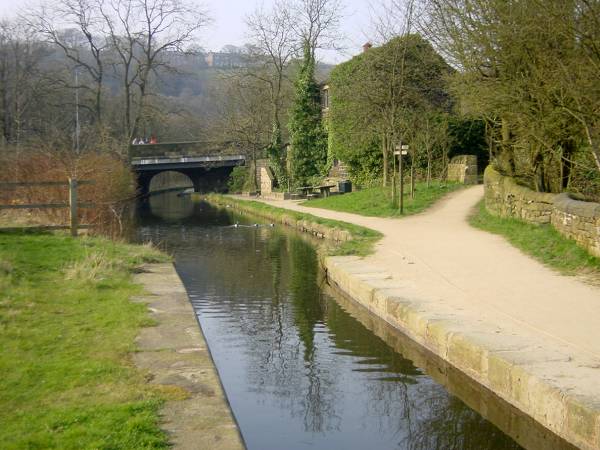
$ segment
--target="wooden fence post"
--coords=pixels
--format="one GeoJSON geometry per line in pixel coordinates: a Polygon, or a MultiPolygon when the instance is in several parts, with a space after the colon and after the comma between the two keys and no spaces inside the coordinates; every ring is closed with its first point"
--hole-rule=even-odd
{"type": "Polygon", "coordinates": [[[70,225],[71,237],[78,237],[78,220],[77,201],[78,203],[77,194],[77,190],[78,184],[76,179],[69,178],[69,195],[70,217],[70,225]]]}

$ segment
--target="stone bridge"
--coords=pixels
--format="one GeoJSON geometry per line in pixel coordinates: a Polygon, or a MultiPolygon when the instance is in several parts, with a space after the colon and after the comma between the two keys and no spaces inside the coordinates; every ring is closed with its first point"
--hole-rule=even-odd
{"type": "Polygon", "coordinates": [[[150,190],[150,185],[152,178],[162,172],[171,171],[182,173],[188,177],[193,185],[196,192],[224,192],[227,188],[227,181],[234,167],[246,165],[246,158],[239,149],[219,148],[212,144],[194,141],[190,142],[132,145],[130,147],[129,155],[132,168],[138,177],[138,183],[141,195],[147,195],[150,190]]]}

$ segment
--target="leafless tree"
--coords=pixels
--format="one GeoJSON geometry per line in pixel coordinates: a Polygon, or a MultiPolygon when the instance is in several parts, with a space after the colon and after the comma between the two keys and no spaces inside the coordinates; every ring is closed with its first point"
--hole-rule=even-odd
{"type": "MultiPolygon", "coordinates": [[[[228,142],[244,150],[253,162],[262,155],[270,143],[270,106],[264,100],[268,93],[266,84],[254,77],[249,77],[239,72],[234,75],[225,77],[219,80],[214,87],[211,97],[215,111],[211,127],[213,138],[219,142],[228,142]]],[[[254,175],[254,184],[256,180],[254,175]]]]}
{"type": "Polygon", "coordinates": [[[246,18],[248,33],[254,48],[258,50],[259,54],[254,56],[265,60],[268,70],[274,75],[263,80],[267,82],[270,88],[273,113],[274,132],[279,132],[281,125],[282,95],[286,73],[290,62],[297,53],[297,40],[293,29],[294,21],[288,2],[278,0],[269,11],[265,11],[263,7],[258,8],[246,18]]]}
{"type": "MultiPolygon", "coordinates": [[[[376,63],[387,67],[387,77],[379,81],[387,85],[384,89],[380,89],[378,98],[371,98],[370,103],[378,105],[377,109],[381,119],[381,140],[383,159],[383,185],[386,186],[388,182],[389,159],[394,149],[402,140],[399,130],[403,130],[404,108],[403,99],[406,95],[405,91],[406,67],[406,58],[409,42],[408,37],[413,30],[414,0],[383,0],[378,7],[380,14],[372,19],[374,30],[380,43],[389,42],[392,48],[385,56],[385,60],[376,63]]],[[[378,95],[374,92],[365,93],[371,97],[378,95]]],[[[395,179],[392,184],[394,198],[395,196],[395,179]]],[[[395,169],[395,161],[392,157],[392,165],[395,169]]],[[[377,77],[376,72],[371,75],[377,77]]]]}
{"type": "Polygon", "coordinates": [[[343,5],[342,0],[292,0],[290,4],[290,9],[294,15],[293,28],[297,39],[300,43],[302,47],[306,46],[307,53],[311,58],[315,59],[317,50],[322,49],[339,49],[342,38],[340,31],[340,26],[343,13],[343,5]]]}
{"type": "Polygon", "coordinates": [[[42,37],[44,41],[60,49],[64,54],[68,61],[73,64],[75,70],[81,70],[92,80],[93,88],[87,84],[84,77],[80,78],[82,82],[76,85],[70,80],[63,80],[69,87],[91,92],[94,99],[91,108],[96,122],[100,125],[102,124],[102,102],[103,84],[105,76],[105,53],[108,49],[108,42],[102,32],[98,4],[93,0],[60,0],[56,3],[42,5],[39,10],[27,18],[28,23],[42,37]]]}
{"type": "Polygon", "coordinates": [[[40,100],[46,97],[45,80],[40,75],[40,64],[47,52],[42,45],[36,41],[35,36],[30,27],[21,20],[0,23],[0,97],[2,132],[5,143],[12,143],[20,145],[25,127],[33,122],[33,117],[40,100]]]}
{"type": "Polygon", "coordinates": [[[124,123],[129,141],[137,134],[149,89],[152,75],[168,65],[164,57],[170,52],[181,51],[196,40],[198,32],[209,22],[208,16],[202,8],[193,3],[181,0],[96,0],[110,41],[117,56],[114,64],[121,78],[124,91],[124,123]]]}

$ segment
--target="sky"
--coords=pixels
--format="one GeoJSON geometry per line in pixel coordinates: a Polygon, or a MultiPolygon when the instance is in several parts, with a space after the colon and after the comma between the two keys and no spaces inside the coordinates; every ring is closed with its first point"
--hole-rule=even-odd
{"type": "MultiPolygon", "coordinates": [[[[219,51],[224,45],[242,45],[247,42],[244,18],[262,4],[267,9],[273,0],[191,0],[198,1],[205,6],[213,20],[213,24],[202,33],[200,45],[208,50],[219,51]]],[[[369,0],[342,0],[345,5],[343,15],[341,35],[341,46],[345,49],[340,52],[327,51],[321,54],[319,59],[325,62],[336,63],[346,60],[362,51],[362,45],[370,39],[369,35],[371,10],[369,0]]],[[[16,0],[0,0],[0,18],[8,18],[14,16],[24,2],[16,0]]],[[[26,9],[20,10],[26,15],[26,9]]]]}
{"type": "MultiPolygon", "coordinates": [[[[211,12],[214,22],[210,29],[205,33],[206,39],[205,47],[212,50],[219,50],[224,44],[241,45],[248,41],[245,37],[245,17],[263,3],[266,10],[274,1],[271,0],[205,0],[205,4],[211,12]]],[[[320,57],[326,62],[341,62],[362,51],[362,45],[369,40],[370,16],[370,0],[342,0],[345,5],[343,16],[341,34],[345,36],[341,43],[344,48],[343,52],[325,52],[320,57]]]]}

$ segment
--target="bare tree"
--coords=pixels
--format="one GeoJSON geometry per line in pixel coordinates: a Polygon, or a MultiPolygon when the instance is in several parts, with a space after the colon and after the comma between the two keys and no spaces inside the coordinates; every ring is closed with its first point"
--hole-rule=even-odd
{"type": "Polygon", "coordinates": [[[91,109],[98,124],[102,125],[102,96],[105,73],[105,54],[109,44],[102,32],[98,4],[93,0],[60,0],[56,3],[42,5],[28,20],[33,29],[48,43],[60,49],[68,60],[73,64],[75,70],[82,70],[93,81],[93,87],[88,86],[84,78],[75,86],[72,81],[63,80],[71,88],[91,91],[94,99],[91,109]]]}
{"type": "Polygon", "coordinates": [[[279,184],[284,184],[287,178],[286,171],[286,161],[282,133],[281,119],[283,107],[285,82],[290,63],[297,52],[297,40],[294,30],[294,19],[288,2],[281,0],[275,3],[269,11],[259,8],[246,19],[249,35],[254,51],[252,57],[255,61],[265,63],[255,65],[247,71],[248,75],[256,77],[266,83],[269,87],[272,112],[272,130],[270,147],[268,152],[271,165],[279,184]]]}
{"type": "Polygon", "coordinates": [[[340,48],[339,43],[341,40],[340,27],[343,11],[343,5],[342,0],[292,0],[290,4],[290,9],[294,16],[294,20],[292,24],[298,41],[301,47],[307,47],[309,57],[316,59],[316,50],[323,49],[336,49],[340,48]]]}
{"type": "Polygon", "coordinates": [[[266,58],[265,63],[275,76],[264,80],[269,84],[271,95],[271,101],[273,109],[273,117],[274,133],[280,132],[281,124],[282,95],[284,82],[289,63],[297,53],[297,43],[293,28],[294,20],[287,2],[280,0],[275,3],[270,11],[266,11],[261,7],[245,19],[249,32],[249,36],[254,47],[260,52],[258,58],[266,58]]]}
{"type": "MultiPolygon", "coordinates": [[[[232,76],[223,77],[216,85],[212,93],[212,98],[215,112],[211,126],[212,132],[218,142],[228,142],[236,147],[244,150],[254,163],[258,157],[264,153],[270,143],[270,125],[269,118],[271,113],[269,105],[264,100],[268,93],[267,85],[255,77],[249,77],[242,73],[237,73],[232,76]]],[[[253,180],[256,189],[256,171],[254,171],[253,180]]]]}
{"type": "Polygon", "coordinates": [[[124,123],[129,141],[137,135],[152,77],[159,70],[168,66],[165,57],[169,52],[181,51],[196,40],[198,32],[209,22],[208,16],[202,8],[184,0],[96,0],[110,40],[116,54],[114,65],[121,78],[124,91],[124,123]]]}
{"type": "MultiPolygon", "coordinates": [[[[386,66],[387,76],[379,81],[385,85],[379,90],[366,94],[370,96],[379,94],[384,96],[370,100],[376,105],[381,119],[381,141],[383,157],[383,185],[387,186],[388,181],[389,159],[395,147],[401,142],[402,136],[397,132],[403,128],[402,122],[405,106],[402,99],[406,97],[405,89],[407,49],[410,43],[408,37],[413,29],[414,0],[385,0],[380,3],[381,14],[372,20],[378,40],[391,46],[391,50],[382,55],[385,60],[374,64],[386,66]]],[[[393,190],[393,195],[395,198],[395,179],[392,184],[393,190]]],[[[392,165],[395,169],[395,161],[392,157],[392,165]]],[[[373,72],[371,76],[378,77],[373,72]]]]}
{"type": "Polygon", "coordinates": [[[0,95],[2,131],[4,142],[20,145],[24,132],[24,128],[31,125],[40,105],[47,96],[47,82],[41,75],[40,64],[47,52],[43,45],[36,41],[34,33],[28,25],[20,20],[16,21],[0,23],[0,95]]]}

